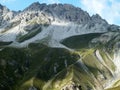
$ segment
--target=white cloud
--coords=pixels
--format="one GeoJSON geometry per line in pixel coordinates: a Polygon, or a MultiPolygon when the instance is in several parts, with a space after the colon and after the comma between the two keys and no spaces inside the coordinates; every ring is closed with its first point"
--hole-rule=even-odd
{"type": "Polygon", "coordinates": [[[12,1],[16,1],[14,0],[0,0],[1,3],[11,2],[12,1]]]}
{"type": "Polygon", "coordinates": [[[118,24],[120,25],[120,18],[119,20],[120,16],[120,8],[119,10],[120,4],[120,0],[80,0],[80,2],[82,6],[82,8],[90,13],[90,15],[95,14],[97,13],[105,19],[110,23],[113,24],[111,23],[118,24]]]}

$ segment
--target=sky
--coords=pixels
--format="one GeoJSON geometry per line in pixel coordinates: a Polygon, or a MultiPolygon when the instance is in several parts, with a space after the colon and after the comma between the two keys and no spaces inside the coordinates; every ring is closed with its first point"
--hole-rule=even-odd
{"type": "Polygon", "coordinates": [[[119,10],[120,6],[120,0],[0,0],[0,4],[4,5],[10,9],[10,10],[14,10],[16,11],[25,9],[25,8],[34,2],[40,1],[38,2],[43,3],[48,3],[46,4],[58,3],[66,3],[71,4],[77,7],[79,7],[86,11],[90,14],[91,17],[92,15],[97,13],[98,14],[104,19],[105,19],[109,22],[107,23],[113,24],[120,25],[120,8],[119,10]]]}

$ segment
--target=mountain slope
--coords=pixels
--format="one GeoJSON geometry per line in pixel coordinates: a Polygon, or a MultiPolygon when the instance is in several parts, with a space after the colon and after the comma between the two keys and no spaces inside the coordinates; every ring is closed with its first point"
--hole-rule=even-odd
{"type": "Polygon", "coordinates": [[[4,6],[0,5],[0,65],[0,90],[119,90],[120,84],[119,85],[120,77],[120,54],[119,56],[120,50],[120,27],[115,25],[111,25],[109,24],[97,14],[92,16],[91,16],[85,11],[79,8],[72,5],[66,4],[51,4],[47,5],[45,4],[40,4],[39,2],[35,2],[26,8],[22,11],[17,12],[11,11],[4,6]]]}
{"type": "MultiPolygon", "coordinates": [[[[53,45],[57,47],[57,46],[59,43],[58,42],[65,38],[76,35],[84,34],[89,33],[95,33],[93,32],[99,33],[108,31],[108,29],[114,28],[115,30],[120,28],[117,26],[112,26],[110,25],[103,19],[97,14],[90,17],[88,13],[82,10],[81,9],[68,4],[49,4],[51,5],[42,4],[35,2],[25,9],[23,11],[15,13],[16,12],[12,12],[13,13],[12,18],[4,25],[2,22],[3,25],[0,26],[0,40],[4,42],[8,42],[13,41],[13,45],[17,45],[24,47],[28,44],[35,41],[42,40],[45,38],[50,37],[49,39],[50,39],[48,44],[52,47],[53,45]],[[34,29],[36,31],[37,28],[41,28],[40,32],[33,32],[34,29]],[[23,38],[25,39],[19,42],[19,38],[23,38]],[[24,37],[24,36],[28,36],[29,37],[24,37]]],[[[1,15],[4,17],[6,16],[1,15]]],[[[10,12],[12,11],[8,11],[10,12]]]]}

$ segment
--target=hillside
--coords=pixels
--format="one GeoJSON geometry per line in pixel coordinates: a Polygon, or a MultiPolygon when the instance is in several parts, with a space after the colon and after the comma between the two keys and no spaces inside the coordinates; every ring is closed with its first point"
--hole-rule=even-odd
{"type": "Polygon", "coordinates": [[[105,20],[101,18],[98,14],[91,16],[85,11],[80,8],[67,4],[40,4],[39,2],[35,2],[23,10],[18,12],[9,10],[8,8],[0,4],[0,90],[119,90],[120,88],[120,54],[119,56],[120,50],[120,27],[116,25],[111,25],[105,20]]]}

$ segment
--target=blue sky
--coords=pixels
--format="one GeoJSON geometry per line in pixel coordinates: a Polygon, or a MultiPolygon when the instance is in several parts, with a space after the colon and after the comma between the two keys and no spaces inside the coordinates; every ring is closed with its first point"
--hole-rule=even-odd
{"type": "Polygon", "coordinates": [[[7,6],[9,9],[18,11],[19,10],[23,10],[24,9],[32,3],[35,2],[39,1],[41,3],[45,3],[49,4],[54,3],[66,3],[73,4],[75,6],[80,6],[80,4],[79,0],[0,0],[0,3],[3,5],[7,6]]]}
{"type": "Polygon", "coordinates": [[[66,3],[73,4],[73,5],[81,8],[86,11],[91,15],[98,13],[101,17],[105,19],[111,24],[115,24],[120,25],[120,8],[119,10],[120,4],[120,0],[0,0],[0,2],[1,4],[6,6],[10,9],[13,10],[22,10],[28,6],[32,3],[38,1],[41,3],[45,3],[49,4],[54,3],[66,3]]]}

